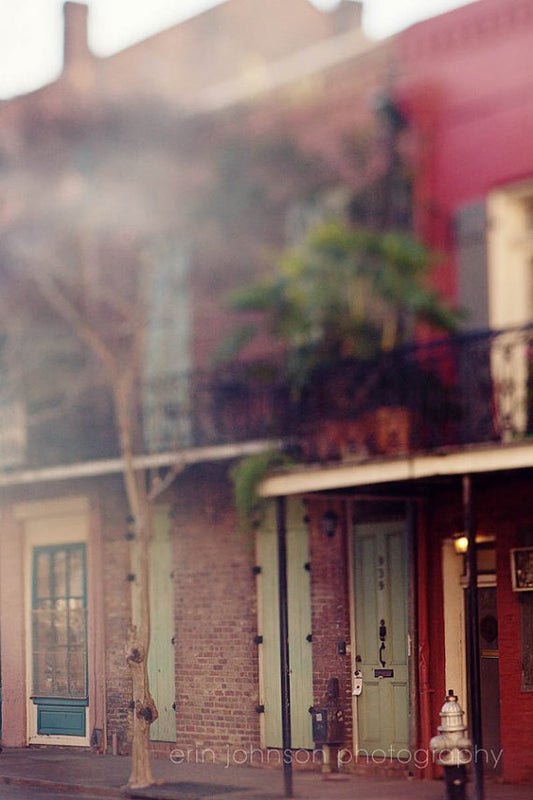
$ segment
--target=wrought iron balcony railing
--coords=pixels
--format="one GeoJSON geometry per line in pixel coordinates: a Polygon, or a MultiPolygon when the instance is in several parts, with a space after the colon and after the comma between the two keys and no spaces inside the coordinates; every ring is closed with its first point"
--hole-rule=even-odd
{"type": "MultiPolygon", "coordinates": [[[[533,433],[533,327],[476,333],[393,351],[368,362],[348,359],[315,371],[303,392],[292,392],[282,362],[238,363],[210,372],[171,375],[157,383],[143,386],[141,415],[143,438],[138,451],[151,453],[264,439],[282,439],[301,459],[311,461],[396,453],[412,453],[484,443],[520,440],[533,433]]],[[[21,404],[10,399],[0,414],[0,469],[36,467],[119,455],[110,402],[103,397],[95,398],[93,388],[90,402],[38,424],[30,424],[21,404]]]]}
{"type": "MultiPolygon", "coordinates": [[[[177,401],[166,408],[156,404],[160,420],[167,414],[167,422],[158,428],[180,433],[171,446],[194,446],[242,441],[254,438],[281,437],[305,459],[320,460],[358,454],[429,451],[440,448],[521,439],[533,431],[533,326],[517,329],[469,334],[396,350],[369,361],[347,360],[315,370],[304,391],[296,393],[291,390],[281,363],[236,364],[215,372],[181,377],[171,391],[168,386],[165,395],[177,401]]],[[[152,440],[158,449],[168,449],[171,443],[165,434],[160,441],[152,440]]]]}
{"type": "Polygon", "coordinates": [[[413,453],[485,443],[518,441],[533,433],[533,326],[500,331],[487,331],[453,337],[388,353],[371,362],[349,362],[316,374],[300,416],[308,436],[303,438],[304,453],[312,459],[356,454],[413,453]]]}

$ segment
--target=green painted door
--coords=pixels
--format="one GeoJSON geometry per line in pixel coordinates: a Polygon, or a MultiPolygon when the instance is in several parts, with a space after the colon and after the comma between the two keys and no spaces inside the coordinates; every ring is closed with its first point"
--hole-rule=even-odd
{"type": "MultiPolygon", "coordinates": [[[[305,511],[300,500],[288,500],[287,505],[287,569],[289,633],[291,734],[292,748],[313,749],[311,717],[308,711],[313,702],[312,677],[311,614],[308,531],[304,521],[305,511]]],[[[259,644],[261,671],[260,702],[264,707],[264,743],[266,747],[282,748],[278,577],[278,557],[275,503],[271,502],[268,507],[264,521],[257,535],[257,561],[260,571],[257,579],[258,597],[258,629],[263,641],[259,644]]]]}
{"type": "Polygon", "coordinates": [[[151,637],[148,661],[148,670],[150,689],[159,714],[157,720],[151,725],[150,736],[152,740],[174,742],[176,738],[176,724],[173,706],[175,698],[174,623],[174,597],[172,573],[173,560],[170,523],[167,509],[159,508],[154,511],[153,533],[150,545],[150,603],[151,637]]]}
{"type": "Polygon", "coordinates": [[[405,521],[356,525],[354,555],[356,641],[357,665],[363,676],[363,689],[357,700],[359,741],[360,750],[368,754],[384,752],[391,757],[409,746],[408,628],[408,572],[405,521]]]}

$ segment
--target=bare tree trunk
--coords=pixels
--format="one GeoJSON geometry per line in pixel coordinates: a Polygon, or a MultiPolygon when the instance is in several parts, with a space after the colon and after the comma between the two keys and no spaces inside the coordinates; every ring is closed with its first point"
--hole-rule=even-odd
{"type": "Polygon", "coordinates": [[[126,658],[131,670],[133,690],[133,730],[132,753],[132,769],[127,785],[132,788],[140,788],[154,784],[150,758],[150,726],[157,717],[158,713],[149,691],[147,669],[147,652],[138,638],[136,627],[132,626],[126,652],[126,658]]]}
{"type": "Polygon", "coordinates": [[[135,581],[132,585],[132,613],[134,608],[133,597],[136,582],[139,600],[138,620],[133,619],[126,651],[126,659],[131,671],[133,694],[132,698],[133,714],[132,769],[128,784],[132,788],[146,787],[154,783],[150,759],[150,725],[157,719],[158,713],[149,689],[148,668],[148,655],[150,642],[149,573],[149,545],[152,527],[152,504],[141,477],[134,471],[130,406],[134,389],[134,374],[133,372],[114,383],[114,399],[121,450],[125,462],[124,478],[129,507],[134,521],[135,538],[131,546],[137,550],[135,581]]]}

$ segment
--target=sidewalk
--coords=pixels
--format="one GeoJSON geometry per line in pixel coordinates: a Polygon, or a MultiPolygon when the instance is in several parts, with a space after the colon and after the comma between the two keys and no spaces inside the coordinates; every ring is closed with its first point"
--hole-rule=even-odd
{"type": "MultiPolygon", "coordinates": [[[[0,783],[41,787],[60,793],[69,791],[81,796],[151,798],[155,800],[273,800],[284,797],[284,781],[281,769],[245,766],[241,767],[207,764],[174,764],[168,759],[152,759],[154,776],[163,783],[148,789],[123,791],[130,773],[130,757],[103,755],[70,749],[25,748],[21,749],[4,749],[0,756],[0,783]]],[[[300,800],[445,800],[446,791],[443,781],[422,781],[418,779],[367,777],[344,774],[325,775],[319,772],[294,769],[293,774],[293,795],[300,800]]],[[[532,800],[533,787],[488,783],[485,790],[486,800],[532,800]]],[[[472,798],[472,787],[468,786],[467,796],[472,798]]]]}

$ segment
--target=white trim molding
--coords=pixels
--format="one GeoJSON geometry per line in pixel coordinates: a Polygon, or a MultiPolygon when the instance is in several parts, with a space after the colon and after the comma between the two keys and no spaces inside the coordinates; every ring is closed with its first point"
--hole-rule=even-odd
{"type": "Polygon", "coordinates": [[[413,455],[407,457],[355,462],[347,461],[333,465],[292,468],[279,471],[263,480],[259,488],[259,496],[270,497],[324,491],[343,488],[367,486],[396,482],[404,482],[433,477],[494,472],[529,468],[533,468],[533,442],[529,441],[522,443],[481,446],[457,451],[449,451],[428,455],[413,455]]]}

